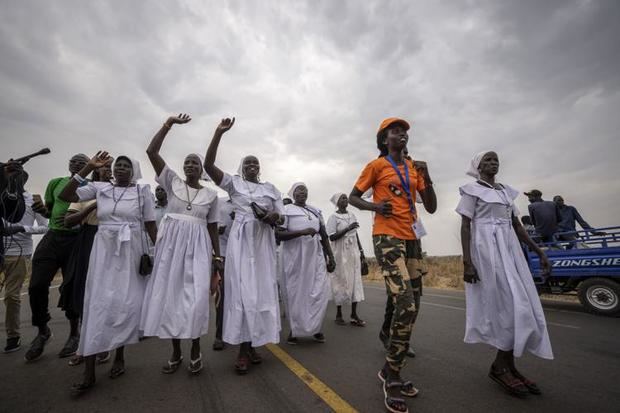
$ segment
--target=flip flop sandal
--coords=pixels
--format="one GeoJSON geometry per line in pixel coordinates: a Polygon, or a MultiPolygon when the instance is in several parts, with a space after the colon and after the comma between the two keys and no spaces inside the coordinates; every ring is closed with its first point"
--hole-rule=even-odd
{"type": "Polygon", "coordinates": [[[518,379],[519,379],[531,394],[537,395],[541,395],[542,393],[541,389],[538,387],[536,383],[528,379],[515,369],[511,369],[511,373],[518,379]]]}
{"type": "Polygon", "coordinates": [[[97,354],[96,359],[96,364],[104,364],[108,362],[111,358],[111,352],[106,352],[97,354]]]}
{"type": "Polygon", "coordinates": [[[236,372],[240,375],[244,375],[247,373],[248,369],[248,362],[249,360],[247,356],[242,356],[237,358],[237,360],[235,364],[235,368],[236,372]]]}
{"type": "Polygon", "coordinates": [[[350,324],[354,326],[360,327],[364,327],[366,324],[367,323],[363,320],[358,318],[354,319],[351,319],[350,324]]]}
{"type": "Polygon", "coordinates": [[[167,361],[167,365],[163,366],[161,372],[164,374],[171,374],[175,373],[178,369],[183,360],[183,356],[179,356],[181,357],[177,360],[173,361],[169,360],[167,361]]]}
{"type": "Polygon", "coordinates": [[[501,385],[509,394],[522,398],[526,396],[529,392],[525,386],[522,381],[513,376],[512,380],[508,375],[512,375],[508,368],[504,368],[496,370],[492,367],[489,373],[489,377],[494,381],[501,385]]]}
{"type": "MultiPolygon", "coordinates": [[[[419,391],[418,389],[414,387],[412,382],[410,381],[406,381],[401,383],[401,389],[400,393],[404,396],[409,397],[415,397],[418,395],[419,391]]],[[[381,369],[378,373],[377,375],[380,381],[384,384],[385,384],[385,374],[383,369],[381,369]]]]}
{"type": "Polygon", "coordinates": [[[190,363],[188,366],[188,370],[190,373],[195,375],[200,373],[200,372],[203,368],[202,358],[202,354],[200,354],[198,358],[199,359],[193,360],[190,358],[190,363]]]}
{"type": "Polygon", "coordinates": [[[408,407],[404,399],[395,397],[389,395],[388,390],[393,387],[401,387],[402,382],[384,382],[383,386],[384,398],[384,404],[386,408],[389,412],[396,413],[409,413],[408,407]],[[402,408],[398,409],[399,405],[400,407],[404,406],[404,411],[402,408]]]}
{"type": "Polygon", "coordinates": [[[93,383],[84,383],[74,384],[71,388],[71,395],[72,397],[76,397],[80,396],[85,393],[89,390],[94,387],[95,383],[95,381],[91,382],[93,383]]]}
{"type": "Polygon", "coordinates": [[[76,356],[72,358],[71,358],[68,363],[69,366],[77,366],[83,363],[84,362],[84,358],[81,356],[76,356]]]}
{"type": "Polygon", "coordinates": [[[253,364],[261,364],[263,360],[262,359],[261,355],[253,348],[251,348],[248,355],[249,357],[250,362],[253,364]]]}
{"type": "Polygon", "coordinates": [[[344,319],[342,318],[337,318],[334,320],[337,325],[341,325],[342,326],[346,325],[346,323],[344,319]]]}
{"type": "Polygon", "coordinates": [[[118,368],[116,367],[112,367],[112,368],[110,371],[109,376],[111,379],[115,379],[121,376],[125,373],[125,368],[123,367],[118,368]]]}

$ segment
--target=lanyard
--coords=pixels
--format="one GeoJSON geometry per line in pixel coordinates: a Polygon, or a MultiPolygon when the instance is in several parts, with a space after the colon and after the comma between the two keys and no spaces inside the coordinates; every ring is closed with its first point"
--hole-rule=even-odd
{"type": "Polygon", "coordinates": [[[408,202],[410,207],[410,211],[415,215],[416,214],[415,203],[413,202],[411,189],[410,185],[410,181],[409,170],[407,165],[406,160],[403,160],[403,164],[405,173],[405,177],[404,179],[397,165],[390,154],[385,158],[388,160],[398,176],[407,197],[408,202]]]}

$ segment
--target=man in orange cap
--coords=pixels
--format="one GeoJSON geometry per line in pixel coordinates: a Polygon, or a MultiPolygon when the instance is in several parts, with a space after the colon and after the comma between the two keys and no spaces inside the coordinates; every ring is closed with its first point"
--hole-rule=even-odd
{"type": "Polygon", "coordinates": [[[414,163],[404,157],[403,152],[408,142],[409,122],[400,118],[387,118],[381,124],[377,133],[377,146],[380,152],[380,156],[366,165],[349,196],[350,203],[357,208],[375,212],[373,228],[373,241],[376,257],[382,271],[386,285],[386,289],[394,307],[385,364],[379,373],[379,377],[383,382],[386,408],[393,412],[408,412],[407,404],[399,396],[414,397],[418,392],[410,381],[404,381],[400,376],[400,371],[404,366],[414,320],[417,312],[410,278],[415,276],[415,259],[406,252],[412,250],[411,245],[417,238],[416,229],[417,213],[415,203],[416,191],[420,194],[425,208],[429,213],[434,213],[437,205],[436,197],[426,163],[418,162],[414,163]],[[372,203],[362,199],[362,194],[372,188],[373,192],[372,203]]]}

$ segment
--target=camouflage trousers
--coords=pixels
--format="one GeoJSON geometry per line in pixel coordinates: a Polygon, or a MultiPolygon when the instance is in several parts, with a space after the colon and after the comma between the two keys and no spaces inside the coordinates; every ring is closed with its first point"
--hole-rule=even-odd
{"type": "Polygon", "coordinates": [[[386,360],[392,369],[398,371],[405,365],[405,359],[414,322],[417,315],[417,309],[414,298],[414,292],[411,283],[411,274],[415,278],[420,278],[416,269],[417,264],[415,259],[408,258],[406,241],[387,235],[375,235],[373,240],[375,255],[384,277],[388,297],[393,305],[393,309],[390,330],[390,340],[386,356],[386,360]]]}
{"type": "MultiPolygon", "coordinates": [[[[414,302],[417,311],[413,323],[419,314],[422,294],[423,290],[422,280],[422,276],[427,274],[428,270],[426,264],[423,259],[422,249],[420,240],[405,240],[405,258],[408,271],[410,275],[410,281],[413,292],[414,302]]],[[[384,317],[384,321],[381,330],[385,335],[390,336],[390,331],[394,307],[391,297],[388,295],[386,302],[384,317]]]]}

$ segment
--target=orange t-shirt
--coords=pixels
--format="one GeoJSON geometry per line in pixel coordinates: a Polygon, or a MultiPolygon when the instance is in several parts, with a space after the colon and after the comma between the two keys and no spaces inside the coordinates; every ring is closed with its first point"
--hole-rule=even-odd
{"type": "MultiPolygon", "coordinates": [[[[392,214],[389,218],[379,214],[374,215],[373,235],[388,235],[405,240],[412,240],[416,238],[412,226],[416,218],[412,215],[405,191],[397,174],[388,160],[381,156],[367,164],[354,186],[362,193],[373,187],[373,202],[377,203],[389,199],[392,206],[392,214]],[[399,195],[391,190],[390,186],[399,190],[399,195]]],[[[415,192],[425,190],[424,178],[416,172],[411,161],[405,160],[409,171],[411,195],[414,203],[416,196],[415,192]]],[[[404,165],[398,165],[401,175],[405,178],[404,165]]]]}

